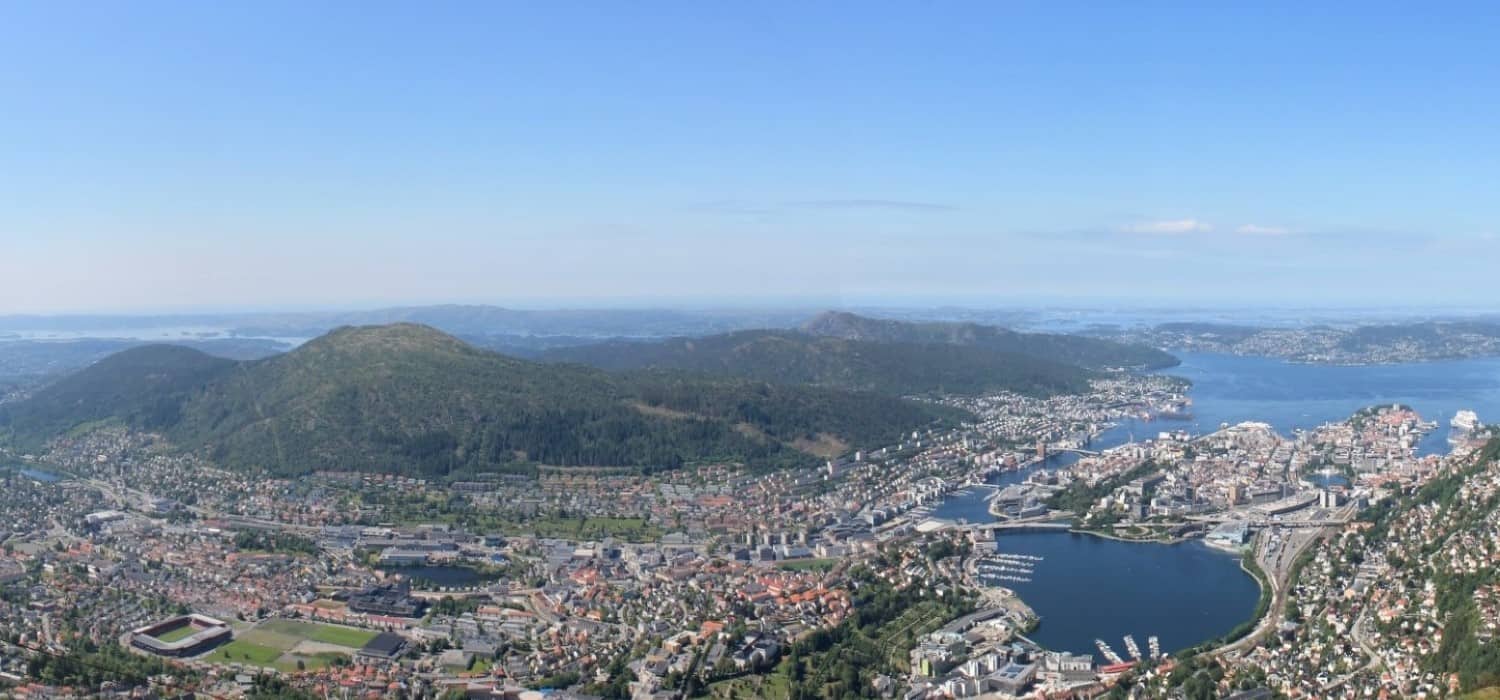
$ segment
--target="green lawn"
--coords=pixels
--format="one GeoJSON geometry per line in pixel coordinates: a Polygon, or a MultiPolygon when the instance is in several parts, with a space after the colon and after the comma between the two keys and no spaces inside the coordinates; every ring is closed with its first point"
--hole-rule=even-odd
{"type": "Polygon", "coordinates": [[[343,659],[347,661],[350,656],[333,652],[320,652],[306,656],[294,654],[288,654],[284,656],[273,665],[277,670],[287,673],[297,672],[302,670],[311,671],[322,669],[332,664],[335,659],[343,659]],[[300,670],[297,665],[298,659],[304,663],[300,670]]]}
{"type": "Polygon", "coordinates": [[[293,620],[278,620],[264,622],[257,629],[281,635],[356,649],[361,648],[379,633],[373,631],[293,620]]]}
{"type": "Polygon", "coordinates": [[[736,698],[762,698],[766,700],[784,700],[790,697],[790,689],[785,675],[779,672],[763,674],[751,674],[711,684],[707,688],[711,698],[719,699],[736,698]]]}
{"type": "Polygon", "coordinates": [[[168,631],[155,637],[158,640],[166,643],[170,643],[182,640],[190,636],[199,630],[188,624],[168,631]]]}
{"type": "Polygon", "coordinates": [[[282,655],[282,650],[253,643],[242,640],[234,640],[205,656],[202,660],[212,663],[241,663],[258,666],[269,667],[282,655]]]}
{"type": "Polygon", "coordinates": [[[303,640],[301,636],[293,634],[285,634],[261,627],[257,627],[236,634],[236,639],[255,645],[278,649],[284,651],[289,650],[303,640]]]}

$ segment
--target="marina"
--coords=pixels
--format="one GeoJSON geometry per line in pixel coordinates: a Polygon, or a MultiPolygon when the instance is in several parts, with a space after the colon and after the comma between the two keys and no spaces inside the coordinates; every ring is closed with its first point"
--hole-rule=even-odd
{"type": "Polygon", "coordinates": [[[1094,642],[1100,653],[1112,664],[1121,664],[1125,660],[1117,654],[1108,643],[1101,639],[1095,639],[1094,642]]]}
{"type": "Polygon", "coordinates": [[[1031,583],[1035,572],[1035,565],[1044,559],[1040,557],[1020,554],[995,552],[978,557],[974,565],[975,571],[981,581],[989,584],[1002,583],[1031,583]]]}

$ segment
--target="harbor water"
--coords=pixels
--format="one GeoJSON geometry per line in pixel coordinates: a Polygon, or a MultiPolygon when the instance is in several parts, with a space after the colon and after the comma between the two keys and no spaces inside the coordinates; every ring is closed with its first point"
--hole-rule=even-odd
{"type": "MultiPolygon", "coordinates": [[[[1093,640],[1100,639],[1124,654],[1123,634],[1143,639],[1156,634],[1165,653],[1191,647],[1229,631],[1252,615],[1260,592],[1255,580],[1241,569],[1237,556],[1194,541],[1172,545],[1124,542],[1065,532],[1030,532],[1000,535],[996,545],[999,552],[1041,557],[1028,582],[1006,581],[1043,619],[1032,638],[1049,648],[1100,656],[1093,640]]],[[[1126,420],[1094,439],[1093,450],[1154,437],[1158,432],[1183,429],[1195,434],[1211,432],[1224,423],[1265,422],[1284,435],[1345,419],[1363,407],[1398,403],[1412,406],[1423,418],[1440,424],[1417,445],[1421,455],[1447,452],[1448,422],[1459,409],[1476,410],[1482,422],[1500,421],[1500,358],[1367,366],[1339,366],[1296,364],[1274,359],[1197,353],[1177,353],[1183,363],[1162,372],[1191,380],[1192,416],[1186,419],[1126,420]]],[[[956,492],[931,513],[935,517],[974,522],[990,522],[986,500],[990,489],[972,488],[956,492]]],[[[1034,468],[1055,469],[1077,461],[1076,454],[1057,454],[1038,467],[1000,475],[991,482],[1000,485],[1023,481],[1034,468]]]]}

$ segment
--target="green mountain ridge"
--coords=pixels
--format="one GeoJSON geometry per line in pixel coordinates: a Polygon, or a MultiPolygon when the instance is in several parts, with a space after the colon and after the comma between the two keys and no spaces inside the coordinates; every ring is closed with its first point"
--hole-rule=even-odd
{"type": "Polygon", "coordinates": [[[648,368],[689,371],[714,376],[728,376],[781,384],[807,384],[894,395],[943,394],[974,394],[1007,390],[1036,396],[1085,391],[1092,373],[1079,367],[1030,356],[959,345],[874,342],[813,336],[799,331],[746,331],[699,338],[679,338],[656,342],[615,341],[601,344],[554,349],[541,354],[541,359],[559,362],[576,362],[611,370],[648,368]]]}
{"type": "Polygon", "coordinates": [[[1091,369],[1159,369],[1177,365],[1180,361],[1169,353],[1147,346],[1076,335],[1048,333],[1023,333],[1001,327],[964,322],[913,322],[872,318],[841,311],[824,312],[802,325],[801,331],[817,336],[890,343],[930,343],[982,347],[997,351],[1046,359],[1091,369]]]}
{"type": "Polygon", "coordinates": [[[1075,336],[1019,333],[979,324],[915,323],[867,318],[843,312],[829,312],[812,319],[799,330],[758,330],[654,341],[619,340],[591,345],[554,348],[538,354],[540,360],[581,363],[612,370],[648,368],[690,371],[708,375],[738,377],[773,383],[808,384],[896,395],[945,394],[978,394],[1002,391],[1039,395],[1083,392],[1098,371],[1115,368],[1165,367],[1176,363],[1176,357],[1150,348],[1075,336]]]}
{"type": "Polygon", "coordinates": [[[959,414],[885,396],[739,380],[715,380],[664,372],[611,373],[579,365],[535,363],[485,351],[423,325],[341,327],[286,354],[248,362],[223,361],[180,347],[148,346],[116,354],[37,392],[31,399],[0,408],[0,432],[16,445],[31,447],[83,423],[105,419],[164,433],[175,446],[203,454],[227,467],[295,475],[321,469],[381,471],[434,475],[530,462],[560,465],[621,466],[650,470],[706,461],[738,461],[760,467],[809,462],[814,458],[791,445],[871,446],[897,440],[902,433],[959,414]]]}

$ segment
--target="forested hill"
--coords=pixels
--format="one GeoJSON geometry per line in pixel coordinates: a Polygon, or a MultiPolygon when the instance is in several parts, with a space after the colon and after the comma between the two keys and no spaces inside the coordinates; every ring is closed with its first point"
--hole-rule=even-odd
{"type": "Polygon", "coordinates": [[[109,419],[165,433],[175,446],[198,451],[229,467],[296,475],[321,468],[432,474],[525,462],[657,469],[710,460],[742,461],[759,467],[810,461],[818,453],[894,442],[905,432],[956,414],[885,396],[739,380],[713,380],[659,372],[613,373],[581,366],[529,362],[481,350],[425,326],[400,325],[340,328],[285,354],[257,361],[229,362],[181,348],[150,346],[112,356],[0,411],[0,435],[27,448],[86,422],[109,419]]]}
{"type": "Polygon", "coordinates": [[[1044,359],[1091,369],[1158,369],[1178,365],[1180,360],[1170,354],[1146,345],[1131,344],[1077,335],[1017,332],[1005,328],[972,323],[916,322],[870,318],[846,312],[830,311],[819,315],[802,325],[801,331],[816,336],[887,343],[945,344],[975,347],[1044,359]]]}
{"type": "Polygon", "coordinates": [[[652,342],[622,341],[553,349],[539,355],[544,361],[580,363],[611,370],[651,368],[689,371],[787,385],[814,385],[897,395],[932,394],[976,394],[1008,390],[1035,396],[1086,391],[1091,372],[1080,367],[1030,355],[1001,351],[978,345],[852,340],[793,331],[746,331],[696,338],[678,338],[652,342]]]}

